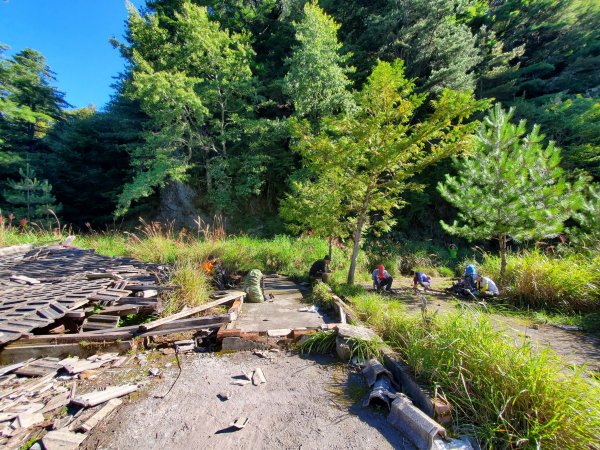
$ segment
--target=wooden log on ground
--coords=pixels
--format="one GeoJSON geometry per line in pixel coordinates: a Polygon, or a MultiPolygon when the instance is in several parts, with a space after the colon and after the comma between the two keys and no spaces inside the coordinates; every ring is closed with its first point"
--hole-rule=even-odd
{"type": "Polygon", "coordinates": [[[29,358],[39,358],[47,356],[62,358],[69,356],[78,356],[82,359],[100,352],[115,352],[122,353],[136,348],[134,340],[117,340],[109,341],[105,340],[97,342],[48,343],[32,343],[23,345],[21,341],[17,341],[6,346],[0,353],[0,364],[9,364],[29,358]]]}
{"type": "Polygon", "coordinates": [[[241,291],[234,291],[225,296],[203,305],[185,310],[175,314],[149,323],[143,324],[140,327],[141,330],[148,331],[178,319],[190,316],[206,310],[235,300],[241,297],[245,297],[245,293],[241,291]]]}
{"type": "Polygon", "coordinates": [[[71,403],[86,407],[92,407],[108,401],[114,398],[118,398],[131,393],[138,389],[138,385],[130,384],[132,385],[115,386],[106,388],[105,390],[92,392],[85,394],[77,395],[71,399],[71,403]]]}

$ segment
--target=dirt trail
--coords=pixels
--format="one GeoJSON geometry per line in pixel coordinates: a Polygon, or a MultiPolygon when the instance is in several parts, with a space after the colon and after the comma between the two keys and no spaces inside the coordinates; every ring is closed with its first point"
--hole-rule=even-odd
{"type": "MultiPolygon", "coordinates": [[[[534,325],[528,320],[492,313],[490,315],[493,322],[498,328],[503,330],[517,341],[524,339],[530,340],[533,345],[540,347],[549,346],[568,362],[579,366],[584,365],[591,371],[600,371],[600,338],[583,332],[564,330],[551,325],[534,325]]],[[[473,306],[473,302],[456,300],[450,295],[438,293],[427,294],[428,310],[432,312],[438,311],[439,314],[446,314],[459,311],[457,304],[468,308],[473,306]]],[[[409,283],[405,280],[400,280],[399,285],[407,289],[401,289],[398,293],[390,296],[406,305],[410,311],[421,312],[421,301],[407,288],[409,283]]],[[[444,279],[434,279],[432,285],[433,289],[441,289],[448,283],[444,279]]]]}
{"type": "Polygon", "coordinates": [[[386,415],[369,408],[360,407],[362,400],[349,400],[365,393],[363,380],[361,374],[349,373],[345,367],[332,358],[307,359],[282,353],[269,360],[245,352],[220,356],[192,354],[182,362],[183,372],[169,395],[165,399],[153,398],[152,394],[165,394],[177,373],[176,369],[169,373],[163,383],[152,390],[147,397],[125,405],[108,421],[97,427],[85,443],[84,448],[122,449],[129,448],[172,450],[193,448],[214,449],[240,448],[247,449],[387,449],[409,449],[414,448],[386,422],[386,415]],[[261,366],[267,380],[267,384],[238,386],[232,385],[233,377],[261,366]],[[240,416],[249,417],[249,422],[242,430],[232,431],[228,424],[240,416]],[[219,400],[217,394],[230,391],[233,397],[226,401],[219,400]]]}

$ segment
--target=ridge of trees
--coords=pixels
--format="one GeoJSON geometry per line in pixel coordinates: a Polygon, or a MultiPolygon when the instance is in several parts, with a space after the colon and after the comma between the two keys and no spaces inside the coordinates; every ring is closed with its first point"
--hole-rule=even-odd
{"type": "MultiPolygon", "coordinates": [[[[131,5],[124,40],[112,42],[126,59],[126,69],[118,78],[113,99],[101,112],[92,108],[70,111],[62,93],[54,85],[54,75],[42,55],[28,48],[10,56],[3,45],[0,62],[0,193],[19,178],[19,170],[29,165],[53,187],[52,193],[63,206],[62,218],[79,226],[108,224],[118,215],[133,218],[142,213],[152,214],[178,184],[190,188],[193,208],[208,215],[223,211],[235,227],[271,232],[282,229],[276,217],[281,200],[313,188],[312,208],[322,212],[311,228],[322,235],[332,232],[316,225],[336,213],[335,204],[346,206],[344,189],[332,196],[331,189],[339,184],[334,176],[314,168],[301,141],[332,138],[332,128],[360,116],[361,107],[357,97],[380,62],[404,61],[403,77],[414,86],[414,93],[440,102],[446,90],[473,91],[476,99],[493,99],[514,110],[514,118],[540,125],[545,147],[552,141],[563,150],[560,164],[569,175],[586,174],[588,184],[600,179],[600,5],[582,0],[454,0],[360,0],[307,2],[303,0],[150,0],[140,12],[131,5]],[[305,118],[311,126],[299,133],[298,123],[305,118]],[[316,192],[314,183],[323,183],[325,196],[316,192]]],[[[444,238],[440,220],[451,223],[458,212],[435,188],[448,175],[455,178],[463,168],[442,157],[406,181],[421,188],[404,194],[395,203],[406,207],[369,211],[369,219],[385,219],[386,230],[402,235],[444,238]]],[[[426,121],[436,109],[427,101],[414,110],[414,124],[426,121]]],[[[569,224],[575,236],[578,224],[592,223],[583,212],[569,224]]],[[[282,216],[293,221],[288,199],[282,203],[282,216]]],[[[588,210],[593,210],[595,187],[588,188],[588,210]]],[[[10,204],[4,196],[0,201],[2,212],[10,212],[10,204]]],[[[348,235],[348,226],[340,224],[334,235],[348,235]]],[[[296,220],[296,232],[307,227],[296,220]]]]}

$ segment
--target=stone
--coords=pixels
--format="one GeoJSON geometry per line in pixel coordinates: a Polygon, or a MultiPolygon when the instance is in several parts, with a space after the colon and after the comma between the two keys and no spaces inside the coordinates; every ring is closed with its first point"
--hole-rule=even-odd
{"type": "Polygon", "coordinates": [[[368,328],[360,326],[356,326],[347,324],[337,324],[338,336],[345,339],[357,338],[369,341],[375,339],[377,336],[375,332],[368,328]]]}
{"type": "Polygon", "coordinates": [[[222,350],[227,351],[247,351],[259,349],[269,349],[269,344],[258,341],[243,339],[239,337],[224,337],[222,343],[222,350]]]}

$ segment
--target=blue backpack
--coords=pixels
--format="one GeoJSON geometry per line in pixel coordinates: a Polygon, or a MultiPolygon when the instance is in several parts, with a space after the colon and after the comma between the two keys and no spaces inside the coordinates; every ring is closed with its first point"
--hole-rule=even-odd
{"type": "Polygon", "coordinates": [[[465,276],[470,276],[475,277],[473,276],[477,275],[477,271],[474,265],[469,264],[469,265],[466,266],[465,272],[465,276]]]}

